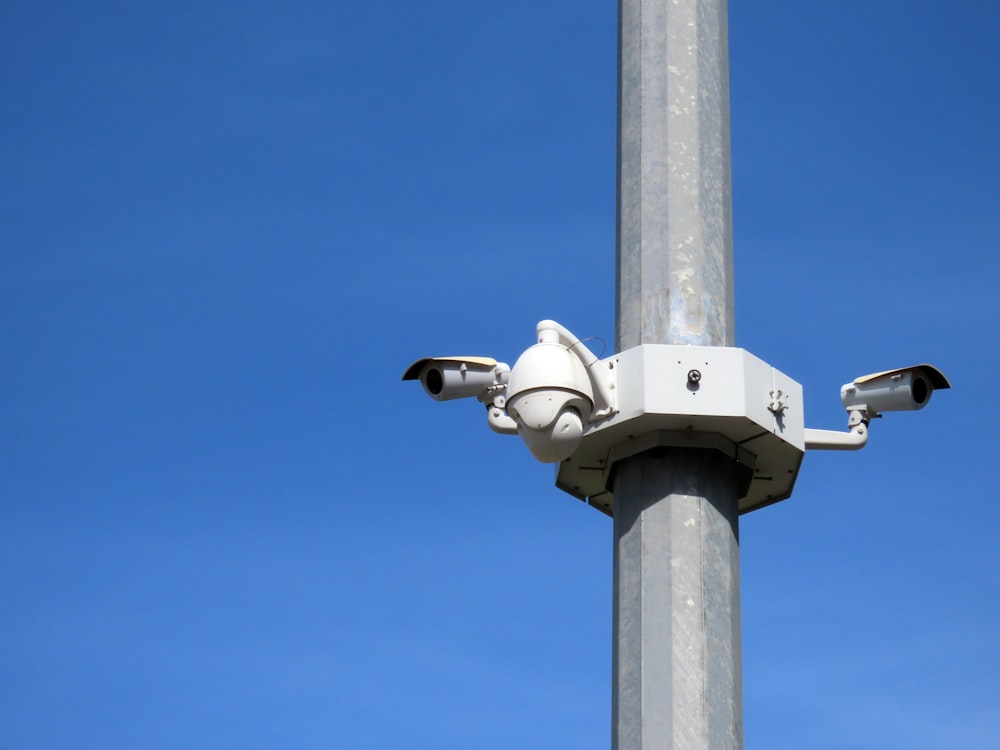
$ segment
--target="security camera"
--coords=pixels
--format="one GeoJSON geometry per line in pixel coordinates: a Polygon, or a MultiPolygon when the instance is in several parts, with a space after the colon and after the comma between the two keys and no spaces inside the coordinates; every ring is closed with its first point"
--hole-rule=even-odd
{"type": "Polygon", "coordinates": [[[615,412],[614,402],[607,374],[599,368],[600,361],[566,328],[552,320],[544,320],[537,325],[537,343],[527,349],[514,364],[506,397],[506,412],[516,425],[516,431],[537,460],[547,463],[557,463],[571,456],[579,447],[587,424],[615,412]]]}
{"type": "Polygon", "coordinates": [[[508,365],[487,357],[439,357],[416,360],[403,374],[402,380],[414,380],[419,379],[426,393],[437,401],[474,397],[483,402],[492,402],[494,394],[503,391],[510,376],[510,369],[508,365]]]}
{"type": "Polygon", "coordinates": [[[950,389],[950,383],[941,371],[930,365],[922,364],[916,366],[891,370],[860,377],[841,387],[841,400],[848,411],[866,411],[872,416],[884,411],[901,411],[921,409],[927,404],[934,389],[950,389]]]}
{"type": "Polygon", "coordinates": [[[573,453],[580,444],[585,424],[589,420],[593,406],[592,388],[585,367],[578,357],[552,337],[544,337],[538,343],[527,349],[515,363],[508,388],[507,412],[517,423],[517,432],[538,461],[549,463],[559,462],[573,453]]]}
{"type": "Polygon", "coordinates": [[[868,438],[868,424],[883,411],[902,411],[922,409],[928,402],[934,390],[951,388],[950,383],[941,371],[927,363],[916,366],[891,370],[860,377],[841,387],[841,399],[849,414],[848,432],[808,429],[804,430],[805,448],[813,449],[856,450],[864,447],[868,438]]]}
{"type": "Polygon", "coordinates": [[[487,405],[487,424],[495,433],[520,436],[536,459],[548,463],[562,462],[576,451],[588,426],[617,413],[613,373],[574,335],[555,321],[545,320],[536,325],[537,341],[519,357],[513,368],[488,357],[443,357],[418,359],[403,373],[403,380],[419,380],[427,394],[439,401],[474,397],[487,405]]]}

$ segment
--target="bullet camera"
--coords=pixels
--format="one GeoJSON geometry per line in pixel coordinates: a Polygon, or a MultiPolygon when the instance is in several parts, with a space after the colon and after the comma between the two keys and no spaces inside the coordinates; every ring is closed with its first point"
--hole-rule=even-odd
{"type": "Polygon", "coordinates": [[[419,379],[426,393],[436,400],[441,401],[472,397],[484,402],[490,402],[494,393],[503,390],[510,376],[510,369],[508,365],[487,357],[442,357],[420,359],[413,363],[403,375],[403,380],[414,380],[419,379]]]}
{"type": "Polygon", "coordinates": [[[841,388],[841,399],[849,414],[848,432],[810,429],[805,430],[805,448],[845,450],[858,450],[867,443],[869,422],[883,411],[905,411],[922,409],[928,402],[934,390],[951,388],[950,383],[941,371],[927,363],[915,366],[861,376],[841,388]]]}
{"type": "Polygon", "coordinates": [[[841,399],[847,411],[864,411],[872,415],[885,411],[900,411],[921,409],[927,404],[934,390],[950,388],[950,383],[941,371],[930,365],[922,364],[916,366],[887,371],[860,377],[841,387],[841,399]]]}

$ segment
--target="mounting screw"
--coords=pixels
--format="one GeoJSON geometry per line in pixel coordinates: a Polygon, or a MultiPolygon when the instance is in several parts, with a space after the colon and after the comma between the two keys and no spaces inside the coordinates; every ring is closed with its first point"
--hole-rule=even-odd
{"type": "Polygon", "coordinates": [[[773,390],[769,392],[771,399],[768,405],[768,410],[777,417],[782,417],[788,407],[784,392],[780,390],[773,390]]]}
{"type": "Polygon", "coordinates": [[[688,372],[687,377],[689,384],[698,384],[703,376],[700,371],[696,369],[693,369],[688,372]]]}

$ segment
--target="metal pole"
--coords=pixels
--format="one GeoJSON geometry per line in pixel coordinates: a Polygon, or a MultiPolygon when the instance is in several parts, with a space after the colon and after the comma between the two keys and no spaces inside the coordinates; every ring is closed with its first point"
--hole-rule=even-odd
{"type": "MultiPolygon", "coordinates": [[[[617,351],[643,344],[734,345],[727,29],[726,0],[619,0],[619,115],[617,283],[617,351]]],[[[617,466],[614,482],[615,516],[614,628],[612,745],[615,750],[727,750],[743,748],[737,497],[734,469],[721,453],[699,449],[664,448],[628,459],[617,466]]]]}

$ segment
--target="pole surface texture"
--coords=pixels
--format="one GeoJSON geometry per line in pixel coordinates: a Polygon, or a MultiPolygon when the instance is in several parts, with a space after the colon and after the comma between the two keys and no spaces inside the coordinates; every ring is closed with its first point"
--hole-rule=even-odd
{"type": "MultiPolygon", "coordinates": [[[[734,345],[734,325],[726,0],[619,0],[619,119],[617,285],[617,351],[643,344],[734,345]]],[[[615,467],[614,627],[612,739],[613,750],[738,750],[743,745],[737,489],[734,467],[722,453],[704,449],[662,448],[627,459],[615,467]]]]}
{"type": "Polygon", "coordinates": [[[734,322],[726,0],[619,0],[619,90],[617,351],[646,343],[733,346],[734,322]]]}

